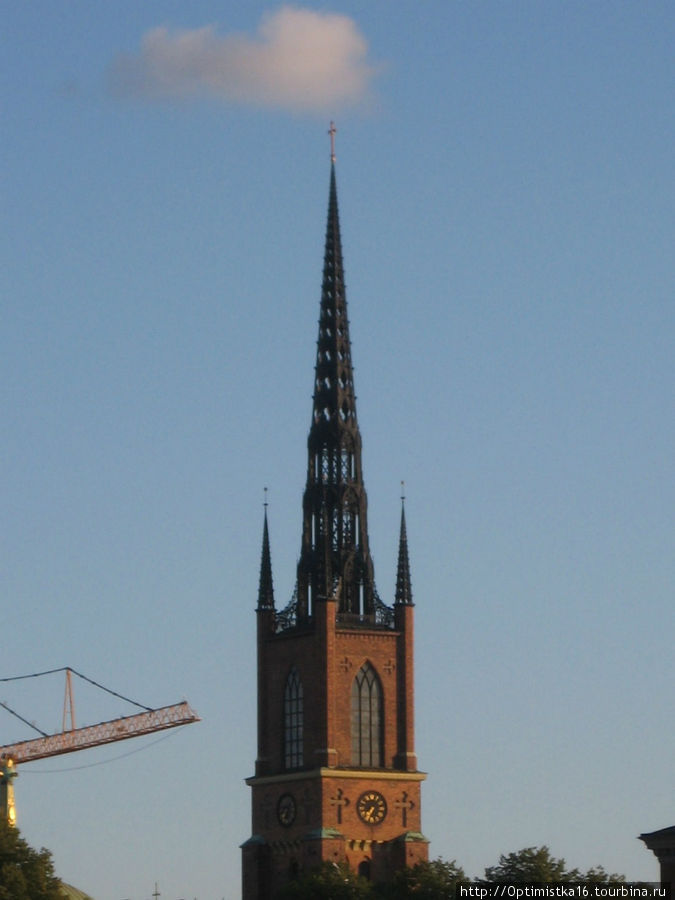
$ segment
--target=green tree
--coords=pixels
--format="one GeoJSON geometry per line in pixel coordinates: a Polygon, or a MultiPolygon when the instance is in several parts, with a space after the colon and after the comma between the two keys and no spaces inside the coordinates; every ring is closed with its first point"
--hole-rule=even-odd
{"type": "Polygon", "coordinates": [[[0,822],[0,900],[63,900],[60,881],[55,875],[50,852],[43,848],[39,852],[30,847],[15,827],[10,827],[4,822],[0,822]]]}
{"type": "Polygon", "coordinates": [[[568,870],[564,859],[557,859],[551,856],[548,846],[525,848],[519,852],[501,855],[498,866],[486,868],[484,882],[508,882],[517,883],[540,882],[552,882],[565,883],[577,881],[586,881],[601,884],[619,884],[625,881],[624,876],[606,873],[602,867],[594,867],[583,873],[577,868],[568,870]]]}
{"type": "Polygon", "coordinates": [[[344,864],[324,862],[320,868],[315,871],[299,876],[281,889],[278,896],[279,900],[369,900],[374,897],[372,884],[365,879],[358,876],[344,864]]]}
{"type": "Polygon", "coordinates": [[[526,848],[516,853],[501,855],[497,866],[485,868],[485,881],[492,882],[557,882],[569,880],[565,868],[565,861],[561,859],[555,859],[551,855],[547,846],[526,848]]]}
{"type": "Polygon", "coordinates": [[[407,900],[411,897],[421,900],[454,900],[456,886],[467,881],[463,870],[456,865],[455,861],[449,862],[439,858],[428,862],[419,862],[415,866],[397,871],[391,884],[378,887],[376,891],[376,896],[392,900],[407,900]]]}
{"type": "Polygon", "coordinates": [[[614,873],[610,874],[606,872],[602,866],[597,867],[593,867],[590,869],[583,875],[582,880],[590,883],[599,884],[620,884],[625,883],[625,876],[614,873]]]}
{"type": "Polygon", "coordinates": [[[300,876],[280,891],[278,900],[409,900],[412,896],[418,900],[454,900],[456,884],[467,881],[462,869],[453,863],[438,859],[427,862],[420,862],[413,867],[400,870],[395,873],[392,882],[385,884],[374,884],[358,876],[345,865],[326,863],[318,870],[300,876]]]}

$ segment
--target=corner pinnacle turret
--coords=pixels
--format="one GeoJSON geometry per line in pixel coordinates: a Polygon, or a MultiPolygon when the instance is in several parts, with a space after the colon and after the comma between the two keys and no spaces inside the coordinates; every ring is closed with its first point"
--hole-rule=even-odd
{"type": "Polygon", "coordinates": [[[265,500],[264,507],[265,507],[264,518],[263,536],[260,571],[258,599],[258,609],[274,609],[274,597],[270,548],[267,513],[267,500],[265,500]]]}
{"type": "Polygon", "coordinates": [[[395,592],[395,604],[398,605],[402,604],[413,605],[407,539],[407,535],[405,517],[405,497],[401,496],[401,515],[398,560],[396,589],[395,592]]]}

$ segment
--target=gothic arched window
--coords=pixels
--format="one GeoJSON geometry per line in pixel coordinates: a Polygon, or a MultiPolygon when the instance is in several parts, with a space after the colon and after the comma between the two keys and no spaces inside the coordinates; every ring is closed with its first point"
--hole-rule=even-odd
{"type": "Polygon", "coordinates": [[[303,763],[303,687],[297,671],[293,666],[288,676],[284,692],[284,765],[286,769],[293,769],[302,767],[303,763]]]}
{"type": "Polygon", "coordinates": [[[375,670],[369,663],[365,663],[358,672],[352,684],[351,693],[351,725],[352,747],[352,764],[359,766],[379,767],[383,765],[383,740],[382,689],[375,670]]]}

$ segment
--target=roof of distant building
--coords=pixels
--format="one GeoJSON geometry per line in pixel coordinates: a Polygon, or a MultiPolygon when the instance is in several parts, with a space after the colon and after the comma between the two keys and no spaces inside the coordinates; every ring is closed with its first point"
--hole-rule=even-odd
{"type": "Polygon", "coordinates": [[[63,896],[67,900],[93,900],[90,895],[64,882],[61,884],[63,896]]]}

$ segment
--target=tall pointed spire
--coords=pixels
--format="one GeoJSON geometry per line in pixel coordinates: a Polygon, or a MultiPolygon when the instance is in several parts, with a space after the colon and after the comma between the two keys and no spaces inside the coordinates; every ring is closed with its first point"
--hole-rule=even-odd
{"type": "MultiPolygon", "coordinates": [[[[258,600],[258,609],[274,609],[274,596],[268,526],[267,511],[267,500],[265,500],[264,507],[264,522],[260,572],[258,600]]],[[[267,495],[267,488],[265,488],[265,498],[267,495]]]]}
{"type": "Polygon", "coordinates": [[[395,605],[406,604],[411,605],[413,604],[408,551],[407,534],[405,516],[405,498],[402,494],[401,501],[401,515],[399,545],[396,588],[395,595],[395,605]]]}
{"type": "Polygon", "coordinates": [[[356,431],[356,411],[342,254],[335,167],[332,163],[331,168],[328,213],[325,245],[321,302],[315,371],[315,382],[313,412],[313,428],[325,421],[333,432],[343,427],[356,431]]]}
{"type": "Polygon", "coordinates": [[[358,428],[342,254],[334,155],[334,127],[331,122],[331,161],[329,195],[313,400],[313,412],[308,441],[308,470],[303,502],[303,533],[297,585],[297,612],[300,620],[311,617],[314,603],[321,598],[336,597],[338,615],[356,617],[361,621],[374,620],[379,601],[376,592],[367,530],[367,499],[362,474],[360,433],[358,428]]]}

